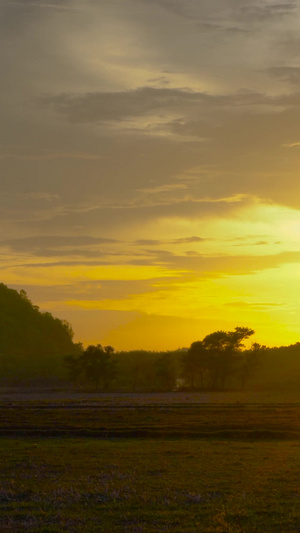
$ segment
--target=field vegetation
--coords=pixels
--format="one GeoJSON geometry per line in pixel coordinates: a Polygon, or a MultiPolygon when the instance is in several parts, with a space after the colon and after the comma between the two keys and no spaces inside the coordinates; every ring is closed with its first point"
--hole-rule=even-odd
{"type": "Polygon", "coordinates": [[[259,442],[204,440],[139,440],[55,439],[0,439],[1,478],[0,501],[1,508],[0,521],[1,531],[58,532],[152,532],[210,533],[243,532],[252,533],[256,532],[285,533],[299,531],[299,496],[300,442],[269,441],[259,442]]]}
{"type": "Polygon", "coordinates": [[[272,439],[277,438],[295,440],[300,439],[300,420],[299,401],[294,400],[287,403],[282,399],[280,403],[276,402],[262,403],[256,400],[256,403],[240,403],[235,395],[224,393],[222,402],[214,403],[214,395],[209,394],[204,396],[191,394],[186,397],[184,393],[148,395],[145,402],[143,395],[132,395],[120,394],[111,398],[107,395],[103,397],[95,395],[91,398],[76,395],[74,399],[22,400],[0,401],[0,435],[51,436],[82,436],[102,438],[189,438],[272,439]]]}
{"type": "Polygon", "coordinates": [[[300,398],[295,396],[278,401],[278,397],[254,396],[241,404],[242,395],[228,394],[139,394],[69,395],[65,397],[48,393],[38,401],[33,394],[17,396],[7,390],[2,396],[0,407],[0,459],[1,465],[0,512],[0,531],[27,531],[40,533],[69,532],[185,532],[251,533],[256,532],[285,533],[299,531],[300,525],[300,398]]]}

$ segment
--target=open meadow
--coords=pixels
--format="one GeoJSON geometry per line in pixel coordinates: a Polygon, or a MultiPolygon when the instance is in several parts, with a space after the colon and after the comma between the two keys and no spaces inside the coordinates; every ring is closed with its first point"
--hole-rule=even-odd
{"type": "Polygon", "coordinates": [[[165,394],[99,394],[45,393],[2,391],[0,398],[0,476],[0,531],[59,532],[175,532],[192,533],[200,532],[247,533],[258,532],[300,532],[300,397],[271,395],[169,393],[165,394]]]}

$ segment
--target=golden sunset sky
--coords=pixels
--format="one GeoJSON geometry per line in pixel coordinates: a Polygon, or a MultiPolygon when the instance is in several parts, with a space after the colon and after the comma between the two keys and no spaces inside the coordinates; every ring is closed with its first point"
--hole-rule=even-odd
{"type": "Polygon", "coordinates": [[[246,326],[256,330],[255,341],[272,346],[300,342],[300,5],[299,1],[237,0],[0,0],[1,77],[0,212],[1,282],[17,290],[24,289],[35,304],[72,324],[77,342],[111,344],[117,349],[174,349],[188,345],[215,330],[246,326]]]}

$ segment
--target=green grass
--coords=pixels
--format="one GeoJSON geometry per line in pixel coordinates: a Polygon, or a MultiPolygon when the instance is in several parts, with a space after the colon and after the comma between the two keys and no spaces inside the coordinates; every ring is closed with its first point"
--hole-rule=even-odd
{"type": "Polygon", "coordinates": [[[237,403],[230,395],[224,395],[222,404],[213,394],[202,403],[196,395],[187,396],[179,395],[85,397],[20,400],[13,396],[0,401],[0,532],[53,533],[57,532],[150,533],[169,532],[179,533],[300,533],[300,402],[294,400],[287,403],[278,397],[275,401],[237,403]]]}
{"type": "Polygon", "coordinates": [[[156,440],[128,440],[108,441],[92,439],[0,439],[1,478],[0,501],[0,531],[61,532],[162,532],[166,531],[190,533],[195,532],[295,532],[300,530],[300,493],[299,488],[300,456],[300,442],[252,442],[189,440],[164,441],[156,440]]]}

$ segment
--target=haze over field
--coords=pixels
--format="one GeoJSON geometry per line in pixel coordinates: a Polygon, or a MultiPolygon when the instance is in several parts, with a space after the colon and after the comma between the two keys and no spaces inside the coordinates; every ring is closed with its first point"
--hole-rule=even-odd
{"type": "Polygon", "coordinates": [[[270,345],[292,344],[300,340],[300,241],[300,42],[299,38],[300,6],[298,1],[188,0],[125,0],[121,2],[97,0],[0,0],[1,53],[0,228],[0,281],[18,290],[23,289],[41,308],[70,321],[80,342],[111,344],[117,349],[171,349],[187,345],[218,329],[231,330],[238,325],[254,328],[259,343],[270,345]]]}

